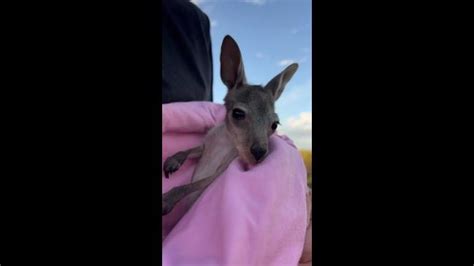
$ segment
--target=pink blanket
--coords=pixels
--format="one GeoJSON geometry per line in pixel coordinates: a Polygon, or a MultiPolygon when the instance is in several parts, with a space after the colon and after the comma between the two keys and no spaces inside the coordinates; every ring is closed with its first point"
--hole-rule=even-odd
{"type": "MultiPolygon", "coordinates": [[[[247,171],[242,168],[238,160],[234,160],[225,172],[212,183],[185,215],[182,207],[179,203],[171,213],[163,217],[163,266],[185,265],[297,265],[302,256],[306,238],[306,254],[308,250],[308,239],[305,234],[310,228],[308,211],[311,207],[307,197],[309,192],[306,183],[306,170],[302,159],[292,141],[286,137],[275,134],[270,139],[270,154],[263,162],[247,171]]],[[[163,146],[162,155],[163,161],[176,152],[200,145],[207,130],[225,119],[225,109],[223,105],[206,102],[169,103],[163,106],[163,146]]],[[[162,177],[163,193],[176,186],[190,182],[196,160],[191,159],[186,161],[177,172],[173,173],[169,179],[162,177]]]]}

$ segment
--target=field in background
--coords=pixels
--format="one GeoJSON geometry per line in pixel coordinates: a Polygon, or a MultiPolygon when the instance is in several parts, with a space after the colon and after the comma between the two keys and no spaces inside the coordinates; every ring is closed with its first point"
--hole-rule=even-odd
{"type": "Polygon", "coordinates": [[[305,166],[307,170],[307,176],[308,186],[312,188],[312,151],[308,150],[299,150],[300,153],[303,159],[305,166]]]}

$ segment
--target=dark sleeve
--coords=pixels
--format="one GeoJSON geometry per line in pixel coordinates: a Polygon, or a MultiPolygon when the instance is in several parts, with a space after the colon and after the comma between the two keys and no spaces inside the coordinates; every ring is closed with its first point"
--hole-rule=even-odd
{"type": "Polygon", "coordinates": [[[212,91],[213,75],[212,54],[210,32],[210,22],[208,16],[204,13],[195,5],[187,0],[162,0],[162,103],[190,101],[212,101],[212,91]]]}

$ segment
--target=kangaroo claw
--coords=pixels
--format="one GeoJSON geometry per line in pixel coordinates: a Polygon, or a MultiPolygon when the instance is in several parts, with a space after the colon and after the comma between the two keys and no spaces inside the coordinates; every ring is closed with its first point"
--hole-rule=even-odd
{"type": "Polygon", "coordinates": [[[163,169],[164,167],[164,170],[165,178],[169,178],[169,175],[175,172],[179,169],[181,165],[176,159],[172,158],[169,158],[165,161],[163,169]]]}

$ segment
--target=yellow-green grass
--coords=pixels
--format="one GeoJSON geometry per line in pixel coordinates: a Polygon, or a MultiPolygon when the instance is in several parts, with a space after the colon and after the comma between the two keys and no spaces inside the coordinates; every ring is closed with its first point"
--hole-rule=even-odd
{"type": "Polygon", "coordinates": [[[304,162],[307,171],[307,175],[308,185],[310,187],[312,187],[312,151],[310,150],[299,150],[300,153],[304,162]]]}

